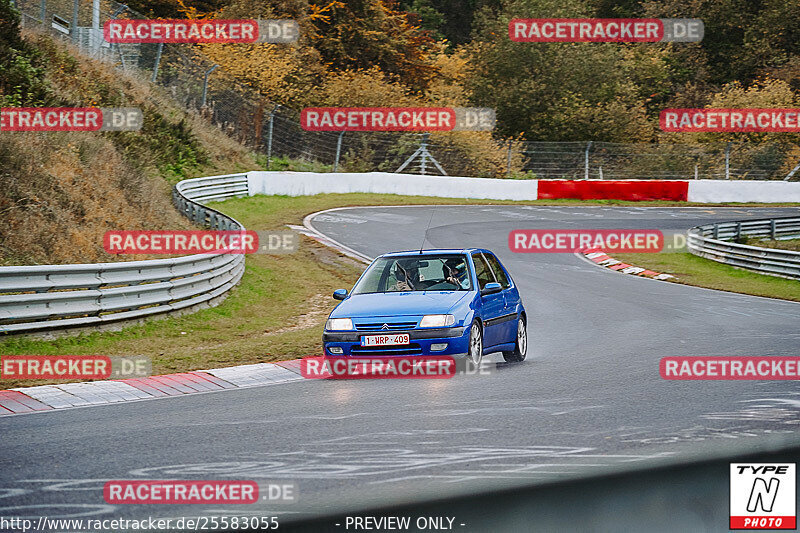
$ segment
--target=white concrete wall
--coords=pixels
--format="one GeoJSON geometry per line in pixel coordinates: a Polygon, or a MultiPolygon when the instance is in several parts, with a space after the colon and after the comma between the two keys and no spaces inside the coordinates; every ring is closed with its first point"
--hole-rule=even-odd
{"type": "Polygon", "coordinates": [[[378,172],[364,173],[326,173],[263,171],[253,171],[248,173],[248,187],[250,195],[258,194],[299,196],[326,193],[380,193],[421,196],[499,200],[537,200],[537,180],[522,180],[410,175],[378,172]]]}
{"type": "Polygon", "coordinates": [[[800,182],[768,181],[722,180],[688,180],[688,201],[695,202],[800,202],[800,182]]]}

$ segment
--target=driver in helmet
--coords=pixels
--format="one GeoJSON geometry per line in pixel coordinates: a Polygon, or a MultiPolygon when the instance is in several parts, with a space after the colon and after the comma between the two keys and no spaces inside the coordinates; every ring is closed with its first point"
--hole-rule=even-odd
{"type": "Polygon", "coordinates": [[[462,258],[452,258],[446,260],[443,265],[443,274],[446,281],[463,289],[469,287],[469,283],[467,267],[465,260],[462,258]]]}

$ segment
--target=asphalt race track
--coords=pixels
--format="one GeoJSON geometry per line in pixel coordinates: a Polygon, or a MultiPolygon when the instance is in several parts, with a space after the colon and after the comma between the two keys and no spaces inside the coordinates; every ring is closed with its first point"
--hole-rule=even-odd
{"type": "Polygon", "coordinates": [[[448,207],[353,208],[324,213],[313,218],[313,225],[328,236],[371,257],[387,251],[420,248],[430,218],[425,248],[486,247],[498,253],[519,286],[529,317],[529,357],[523,364],[507,365],[498,354],[489,357],[498,363],[490,375],[460,376],[447,380],[308,381],[182,397],[0,418],[0,516],[99,517],[302,514],[331,511],[343,502],[353,506],[385,500],[396,501],[516,481],[536,482],[679,456],[701,447],[712,448],[778,433],[800,439],[800,392],[795,381],[718,381],[666,382],[659,377],[658,362],[663,356],[797,356],[800,348],[800,304],[701,289],[634,277],[599,268],[571,254],[513,254],[506,243],[512,229],[563,228],[647,228],[679,230],[714,221],[797,215],[797,208],[696,208],[459,206],[448,207]],[[300,495],[296,504],[258,508],[146,506],[114,506],[103,503],[102,483],[114,479],[255,479],[296,481],[300,495]]]}

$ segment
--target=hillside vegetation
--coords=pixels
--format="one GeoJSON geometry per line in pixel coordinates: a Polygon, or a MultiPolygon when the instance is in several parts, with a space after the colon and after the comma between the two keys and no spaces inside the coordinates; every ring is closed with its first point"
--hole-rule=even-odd
{"type": "Polygon", "coordinates": [[[107,255],[102,248],[102,235],[110,229],[186,229],[192,225],[171,206],[170,187],[182,178],[257,168],[251,153],[196,116],[186,113],[146,82],[78,54],[73,48],[37,34],[21,35],[16,14],[9,9],[7,0],[1,0],[0,11],[0,106],[137,107],[143,109],[144,125],[140,132],[0,132],[0,264],[74,263],[142,259],[147,257],[107,255]]]}

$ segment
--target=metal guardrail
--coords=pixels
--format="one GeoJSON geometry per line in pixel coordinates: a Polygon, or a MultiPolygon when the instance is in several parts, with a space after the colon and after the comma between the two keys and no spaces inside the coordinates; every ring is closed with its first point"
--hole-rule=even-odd
{"type": "Polygon", "coordinates": [[[687,246],[690,252],[696,255],[720,262],[770,275],[800,279],[800,252],[760,247],[732,242],[744,237],[758,237],[779,240],[791,238],[800,238],[800,217],[724,222],[693,227],[688,232],[687,246]]]}
{"type": "MultiPolygon", "coordinates": [[[[222,295],[238,283],[244,271],[244,254],[197,254],[178,258],[94,264],[46,265],[0,267],[0,333],[23,333],[80,326],[92,326],[177,311],[210,301],[222,295]]],[[[197,224],[216,230],[243,230],[241,223],[201,203],[248,194],[247,174],[237,174],[183,180],[173,188],[173,200],[178,210],[197,224]]]]}

